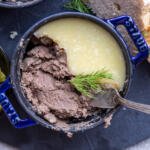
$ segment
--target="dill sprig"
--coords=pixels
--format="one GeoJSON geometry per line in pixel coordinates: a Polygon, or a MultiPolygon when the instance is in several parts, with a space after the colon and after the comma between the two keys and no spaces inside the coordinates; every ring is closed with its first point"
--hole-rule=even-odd
{"type": "Polygon", "coordinates": [[[94,14],[92,10],[90,10],[92,9],[88,7],[83,1],[84,0],[72,0],[63,6],[65,7],[65,8],[78,11],[83,13],[94,14]]]}
{"type": "Polygon", "coordinates": [[[102,70],[88,75],[78,75],[71,79],[70,82],[79,92],[86,96],[91,97],[92,94],[91,93],[95,91],[101,90],[100,79],[104,79],[104,78],[108,79],[112,79],[112,74],[108,73],[106,70],[102,70]]]}

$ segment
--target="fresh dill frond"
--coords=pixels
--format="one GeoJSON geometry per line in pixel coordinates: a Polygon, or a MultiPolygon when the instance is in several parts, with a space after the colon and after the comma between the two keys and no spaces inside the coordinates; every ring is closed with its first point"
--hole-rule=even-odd
{"type": "Polygon", "coordinates": [[[112,74],[108,73],[106,70],[102,70],[91,74],[85,75],[78,75],[71,79],[70,82],[79,92],[86,96],[91,97],[91,93],[98,90],[101,90],[100,79],[112,79],[112,74]]]}
{"type": "Polygon", "coordinates": [[[94,14],[91,8],[88,7],[83,1],[84,0],[72,0],[63,6],[65,7],[65,8],[78,11],[83,13],[94,14]]]}

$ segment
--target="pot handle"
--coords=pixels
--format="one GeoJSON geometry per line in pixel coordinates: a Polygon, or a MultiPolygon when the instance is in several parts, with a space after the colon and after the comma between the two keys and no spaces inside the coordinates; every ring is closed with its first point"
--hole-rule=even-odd
{"type": "Polygon", "coordinates": [[[0,86],[0,105],[2,106],[3,110],[7,116],[11,124],[16,128],[25,128],[31,126],[36,125],[36,122],[30,119],[21,119],[15,110],[11,103],[6,95],[6,91],[12,87],[10,80],[10,78],[7,78],[0,86]]]}
{"type": "Polygon", "coordinates": [[[131,61],[135,64],[141,63],[144,60],[148,57],[149,49],[149,48],[142,34],[138,28],[136,24],[132,18],[133,17],[127,16],[121,16],[119,17],[118,17],[107,20],[107,22],[111,25],[116,29],[117,26],[121,25],[125,26],[125,27],[128,32],[128,33],[133,41],[139,52],[139,53],[135,55],[137,56],[132,56],[131,54],[130,58],[131,56],[131,61]]]}

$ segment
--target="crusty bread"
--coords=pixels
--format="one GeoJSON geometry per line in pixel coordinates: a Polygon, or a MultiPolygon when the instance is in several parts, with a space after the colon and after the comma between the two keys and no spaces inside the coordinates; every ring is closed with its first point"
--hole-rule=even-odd
{"type": "MultiPolygon", "coordinates": [[[[142,20],[144,24],[144,29],[146,29],[150,27],[150,0],[147,0],[147,1],[149,1],[149,3],[145,3],[145,4],[142,10],[142,20]]],[[[146,0],[145,0],[146,1],[146,0]]]]}
{"type": "Polygon", "coordinates": [[[105,18],[109,18],[116,17],[122,15],[129,15],[133,17],[137,23],[141,30],[142,29],[144,28],[143,23],[141,18],[142,14],[142,9],[140,9],[144,7],[144,2],[141,0],[89,0],[90,4],[90,5],[95,13],[97,14],[97,16],[105,18]]]}
{"type": "MultiPolygon", "coordinates": [[[[149,28],[150,22],[150,0],[93,0],[89,0],[89,4],[92,9],[96,14],[97,16],[108,19],[109,18],[111,18],[123,15],[128,15],[133,17],[139,28],[143,33],[145,29],[146,33],[148,28],[149,28]],[[149,1],[149,3],[147,2],[149,1]]],[[[130,49],[132,49],[132,52],[136,52],[134,50],[136,49],[128,34],[127,33],[124,28],[120,27],[122,28],[119,27],[119,30],[122,34],[128,44],[130,49]]],[[[148,37],[147,35],[146,38],[148,37]]],[[[150,40],[149,41],[150,43],[150,40]]]]}

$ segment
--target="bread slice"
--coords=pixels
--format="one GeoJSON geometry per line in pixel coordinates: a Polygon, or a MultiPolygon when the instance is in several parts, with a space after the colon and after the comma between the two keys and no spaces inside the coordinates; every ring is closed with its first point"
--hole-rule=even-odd
{"type": "Polygon", "coordinates": [[[89,0],[90,4],[90,5],[95,13],[97,14],[97,16],[105,18],[111,18],[116,17],[122,15],[129,15],[133,17],[137,23],[140,29],[143,30],[144,26],[142,19],[142,15],[144,6],[144,1],[142,0],[89,0]]]}
{"type": "Polygon", "coordinates": [[[144,29],[148,29],[150,26],[150,0],[144,0],[145,4],[144,2],[144,6],[142,10],[142,16],[141,17],[144,24],[144,29]]]}
{"type": "MultiPolygon", "coordinates": [[[[148,43],[150,44],[150,0],[89,0],[89,4],[92,9],[96,14],[97,16],[108,19],[109,18],[111,18],[123,15],[128,15],[133,17],[139,28],[144,34],[145,38],[146,38],[148,43]]],[[[135,52],[134,50],[136,49],[134,45],[129,36],[123,27],[119,28],[119,30],[122,34],[129,46],[129,48],[133,51],[131,52],[135,52]]]]}

